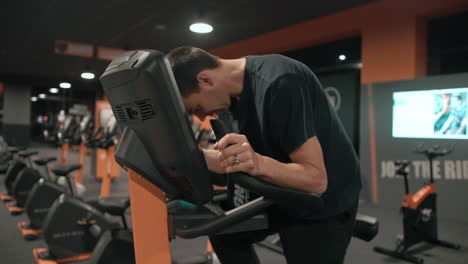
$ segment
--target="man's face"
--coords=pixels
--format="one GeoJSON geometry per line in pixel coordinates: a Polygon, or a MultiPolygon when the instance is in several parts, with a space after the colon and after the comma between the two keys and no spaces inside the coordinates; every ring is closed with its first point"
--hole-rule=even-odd
{"type": "Polygon", "coordinates": [[[228,110],[230,106],[230,98],[229,94],[222,89],[218,88],[214,85],[208,87],[205,85],[201,85],[199,93],[193,93],[189,95],[182,98],[186,109],[187,113],[192,114],[198,117],[202,121],[208,116],[212,116],[217,114],[228,110]]]}

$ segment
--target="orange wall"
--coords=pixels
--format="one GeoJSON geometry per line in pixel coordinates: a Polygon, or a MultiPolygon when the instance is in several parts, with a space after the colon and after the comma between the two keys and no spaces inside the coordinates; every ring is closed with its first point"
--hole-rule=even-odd
{"type": "Polygon", "coordinates": [[[428,18],[441,16],[468,10],[468,1],[464,0],[381,0],[369,4],[343,11],[254,37],[211,50],[210,52],[224,58],[234,58],[251,54],[257,54],[278,53],[313,46],[332,41],[360,35],[362,39],[362,60],[361,83],[367,83],[411,79],[424,76],[426,72],[426,23],[428,18]]]}

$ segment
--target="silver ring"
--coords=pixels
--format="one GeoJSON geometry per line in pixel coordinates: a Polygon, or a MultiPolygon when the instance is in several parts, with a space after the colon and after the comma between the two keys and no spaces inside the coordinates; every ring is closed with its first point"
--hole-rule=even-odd
{"type": "Polygon", "coordinates": [[[232,165],[236,165],[240,163],[240,159],[238,155],[239,154],[235,154],[234,156],[233,154],[233,158],[232,165]]]}

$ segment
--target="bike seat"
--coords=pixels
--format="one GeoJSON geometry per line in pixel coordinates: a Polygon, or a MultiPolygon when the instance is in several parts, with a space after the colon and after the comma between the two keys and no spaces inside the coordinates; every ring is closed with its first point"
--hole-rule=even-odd
{"type": "Polygon", "coordinates": [[[51,169],[51,170],[55,175],[60,176],[66,176],[70,173],[81,168],[81,165],[77,164],[73,164],[71,165],[58,165],[51,169]]]}
{"type": "Polygon", "coordinates": [[[16,153],[18,152],[27,149],[24,147],[8,147],[8,151],[12,153],[16,153]]]}
{"type": "Polygon", "coordinates": [[[13,157],[12,153],[8,152],[4,152],[6,153],[1,153],[0,156],[0,164],[4,164],[11,160],[13,157]]]}
{"type": "Polygon", "coordinates": [[[8,168],[8,164],[3,164],[1,165],[0,166],[0,174],[5,174],[7,172],[8,168]]]}
{"type": "Polygon", "coordinates": [[[41,157],[39,158],[35,160],[34,159],[34,163],[40,166],[44,166],[53,161],[56,161],[56,158],[54,157],[41,157]]]}
{"type": "Polygon", "coordinates": [[[109,140],[104,140],[100,142],[99,141],[98,147],[100,148],[107,149],[112,146],[114,145],[114,141],[111,139],[109,140]]]}
{"type": "Polygon", "coordinates": [[[95,205],[97,209],[103,212],[106,212],[112,215],[118,216],[122,216],[127,208],[130,206],[130,201],[129,197],[107,197],[103,198],[100,198],[96,201],[95,205]]]}
{"type": "Polygon", "coordinates": [[[96,148],[98,143],[96,140],[91,140],[87,142],[86,145],[88,148],[96,148]]]}
{"type": "Polygon", "coordinates": [[[33,150],[26,150],[18,152],[18,155],[23,158],[27,158],[34,155],[38,154],[40,152],[33,150]]]}

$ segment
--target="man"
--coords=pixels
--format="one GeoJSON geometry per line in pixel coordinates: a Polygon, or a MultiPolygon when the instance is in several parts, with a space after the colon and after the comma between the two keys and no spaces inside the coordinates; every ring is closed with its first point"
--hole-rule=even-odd
{"type": "MultiPolygon", "coordinates": [[[[279,55],[249,56],[237,59],[227,60],[216,57],[200,49],[192,47],[181,47],[171,51],[167,56],[170,63],[185,106],[188,112],[202,119],[209,115],[219,114],[221,119],[232,121],[237,131],[227,135],[218,141],[213,150],[203,150],[209,170],[221,174],[241,171],[282,187],[320,195],[325,205],[321,212],[313,212],[307,208],[287,207],[275,207],[268,211],[270,230],[228,235],[217,235],[209,237],[221,263],[259,263],[252,244],[275,232],[279,232],[287,263],[343,263],[345,252],[351,238],[360,187],[359,167],[357,156],[336,113],[331,106],[318,80],[308,67],[299,62],[279,55]]],[[[255,194],[236,186],[229,186],[233,206],[238,206],[254,198],[255,194]]]]}
{"type": "Polygon", "coordinates": [[[447,134],[464,135],[466,134],[466,130],[468,119],[466,112],[466,98],[460,93],[456,93],[451,96],[449,114],[447,120],[444,122],[442,127],[439,132],[441,134],[447,134]]]}

